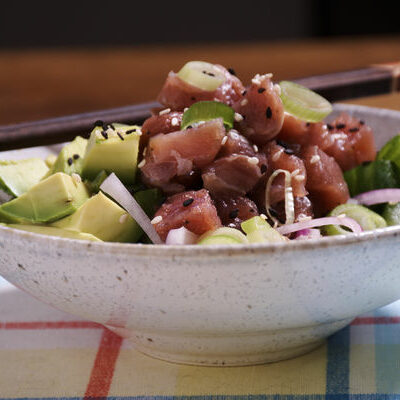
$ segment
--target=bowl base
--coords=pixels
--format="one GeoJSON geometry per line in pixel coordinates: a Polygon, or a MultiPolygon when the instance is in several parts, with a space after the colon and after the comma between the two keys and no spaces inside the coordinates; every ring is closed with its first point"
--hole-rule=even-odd
{"type": "Polygon", "coordinates": [[[194,332],[189,334],[169,332],[141,332],[131,329],[106,326],[112,331],[130,340],[138,351],[155,358],[170,362],[182,364],[209,366],[240,366],[261,364],[279,361],[295,357],[306,353],[321,345],[328,336],[342,328],[351,322],[352,318],[338,321],[302,327],[256,332],[252,334],[220,335],[197,336],[194,332]]]}

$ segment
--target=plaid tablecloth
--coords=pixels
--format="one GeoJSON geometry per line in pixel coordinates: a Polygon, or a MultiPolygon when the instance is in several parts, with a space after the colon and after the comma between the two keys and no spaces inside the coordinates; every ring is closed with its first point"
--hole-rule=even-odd
{"type": "Polygon", "coordinates": [[[267,400],[372,399],[400,399],[400,301],[357,319],[352,324],[330,338],[325,345],[306,355],[295,359],[261,366],[221,368],[180,366],[153,359],[137,352],[125,341],[97,324],[81,320],[44,305],[6,282],[0,278],[0,399],[78,399],[93,398],[157,400],[231,400],[236,399],[267,400]]]}

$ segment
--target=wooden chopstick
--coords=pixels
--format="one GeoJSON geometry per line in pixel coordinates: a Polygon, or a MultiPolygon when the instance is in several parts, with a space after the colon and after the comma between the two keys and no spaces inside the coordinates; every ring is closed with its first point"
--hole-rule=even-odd
{"type": "MultiPolygon", "coordinates": [[[[58,143],[73,139],[77,135],[83,135],[88,134],[95,121],[101,120],[107,123],[115,122],[132,123],[141,123],[151,115],[151,110],[161,106],[157,101],[122,107],[48,119],[5,126],[0,127],[0,151],[19,148],[58,143]]],[[[400,91],[400,62],[395,63],[376,65],[362,69],[310,77],[294,80],[296,82],[317,92],[332,102],[352,98],[389,93],[395,91],[400,91]]]]}

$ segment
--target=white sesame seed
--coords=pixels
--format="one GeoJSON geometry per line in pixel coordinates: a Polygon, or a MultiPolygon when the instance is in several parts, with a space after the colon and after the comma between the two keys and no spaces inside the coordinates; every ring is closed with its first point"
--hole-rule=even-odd
{"type": "Polygon", "coordinates": [[[284,149],[279,149],[272,157],[272,161],[274,161],[274,162],[278,160],[283,152],[284,152],[284,149]]]}
{"type": "Polygon", "coordinates": [[[224,136],[224,137],[221,142],[221,146],[225,145],[226,141],[227,143],[228,137],[229,136],[224,136]]]}
{"type": "Polygon", "coordinates": [[[235,113],[235,114],[234,118],[236,122],[240,122],[244,119],[242,115],[238,113],[235,113]]]}
{"type": "Polygon", "coordinates": [[[185,112],[189,109],[188,108],[189,107],[184,108],[184,112],[185,112]]]}
{"type": "Polygon", "coordinates": [[[78,184],[82,182],[82,180],[79,174],[75,173],[72,173],[71,177],[73,178],[76,183],[78,183],[78,184]]]}
{"type": "Polygon", "coordinates": [[[300,169],[296,169],[291,173],[292,177],[294,177],[300,173],[300,169]]]}
{"type": "Polygon", "coordinates": [[[263,220],[267,220],[267,216],[265,214],[261,214],[259,215],[263,220]]]}
{"type": "Polygon", "coordinates": [[[179,125],[179,121],[178,118],[174,117],[173,117],[171,121],[171,125],[173,126],[177,126],[179,125]]]}
{"type": "Polygon", "coordinates": [[[143,154],[143,158],[145,156],[147,151],[147,147],[145,147],[142,154],[143,154]]]}
{"type": "Polygon", "coordinates": [[[254,165],[258,165],[259,161],[260,160],[256,157],[249,157],[248,160],[249,163],[254,165]]]}
{"type": "Polygon", "coordinates": [[[159,112],[159,114],[160,116],[168,113],[172,111],[171,110],[170,108],[167,108],[159,112]]]}
{"type": "Polygon", "coordinates": [[[231,130],[229,133],[230,137],[235,140],[238,140],[239,139],[239,135],[235,130],[231,130]]]}
{"type": "Polygon", "coordinates": [[[256,152],[257,153],[259,149],[258,150],[258,146],[254,144],[253,147],[254,152],[256,152]]]}
{"type": "Polygon", "coordinates": [[[341,139],[346,139],[347,137],[347,135],[343,133],[335,133],[337,134],[332,134],[331,136],[334,140],[341,139]]]}
{"type": "Polygon", "coordinates": [[[248,99],[243,99],[240,104],[242,106],[246,106],[248,103],[248,99]]]}
{"type": "Polygon", "coordinates": [[[302,181],[305,180],[305,176],[303,175],[298,175],[294,176],[294,179],[298,181],[302,181]]]}
{"type": "Polygon", "coordinates": [[[343,213],[343,214],[338,215],[337,218],[345,218],[346,216],[347,215],[343,213]]]}
{"type": "Polygon", "coordinates": [[[128,215],[129,214],[124,213],[126,214],[122,214],[119,219],[119,223],[121,224],[125,223],[126,219],[127,221],[128,215]]]}
{"type": "Polygon", "coordinates": [[[151,224],[154,225],[160,223],[162,220],[163,219],[162,216],[161,217],[160,215],[155,217],[151,220],[151,224]]]}
{"type": "Polygon", "coordinates": [[[311,165],[312,164],[316,163],[320,161],[320,156],[318,155],[313,155],[310,160],[311,165]]]}
{"type": "Polygon", "coordinates": [[[138,168],[143,168],[145,166],[146,162],[146,160],[144,159],[138,164],[138,168]]]}

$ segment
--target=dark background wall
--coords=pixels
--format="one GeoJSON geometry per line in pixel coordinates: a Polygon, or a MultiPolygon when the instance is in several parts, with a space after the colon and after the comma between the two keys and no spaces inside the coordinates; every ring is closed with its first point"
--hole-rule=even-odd
{"type": "Polygon", "coordinates": [[[0,48],[48,47],[59,46],[94,46],[200,42],[240,41],[288,39],[343,35],[387,34],[400,32],[399,15],[393,7],[396,2],[383,1],[303,0],[225,1],[199,1],[189,0],[185,2],[162,1],[51,1],[33,1],[10,0],[1,2],[0,13],[0,48]]]}

